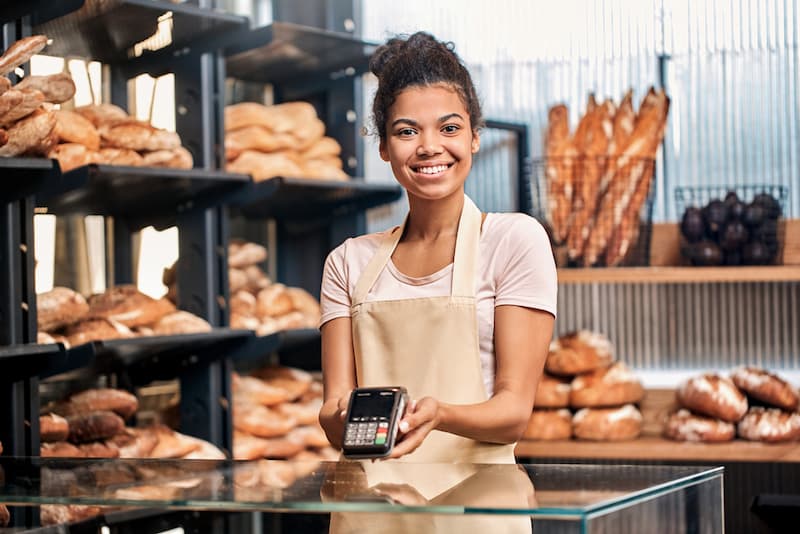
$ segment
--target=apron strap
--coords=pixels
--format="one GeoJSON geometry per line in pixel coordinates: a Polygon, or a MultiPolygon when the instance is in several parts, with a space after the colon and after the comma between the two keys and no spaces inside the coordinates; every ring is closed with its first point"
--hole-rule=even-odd
{"type": "MultiPolygon", "coordinates": [[[[480,235],[481,212],[466,194],[457,232],[451,292],[451,296],[466,297],[475,297],[475,278],[478,246],[480,235]]],[[[408,215],[402,224],[386,234],[383,238],[378,248],[359,278],[354,289],[351,306],[355,306],[364,302],[370,290],[374,285],[393,253],[403,234],[408,215]]]]}

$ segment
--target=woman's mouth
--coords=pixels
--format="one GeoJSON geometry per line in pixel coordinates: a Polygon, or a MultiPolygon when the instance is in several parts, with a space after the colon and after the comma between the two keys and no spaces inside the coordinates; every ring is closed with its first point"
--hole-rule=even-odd
{"type": "Polygon", "coordinates": [[[432,177],[437,176],[443,173],[452,166],[452,163],[448,164],[441,164],[431,165],[417,166],[413,166],[412,169],[415,173],[423,175],[432,177]]]}

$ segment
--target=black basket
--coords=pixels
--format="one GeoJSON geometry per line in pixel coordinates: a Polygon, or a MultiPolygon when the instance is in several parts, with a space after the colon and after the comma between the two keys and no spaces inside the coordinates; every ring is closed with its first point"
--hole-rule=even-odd
{"type": "MultiPolygon", "coordinates": [[[[674,194],[678,217],[681,224],[685,213],[688,208],[693,207],[702,210],[713,200],[723,201],[729,193],[733,192],[743,204],[749,205],[757,195],[766,194],[775,199],[780,207],[779,220],[786,211],[789,192],[788,187],[781,185],[750,184],[733,186],[725,185],[681,186],[675,188],[674,194]]],[[[750,261],[746,258],[736,258],[738,249],[731,252],[721,251],[722,257],[720,263],[713,258],[706,257],[701,254],[699,259],[697,251],[692,249],[685,233],[681,229],[681,249],[682,255],[686,262],[698,265],[734,265],[748,264],[759,265],[782,264],[782,259],[784,238],[782,225],[776,220],[774,222],[776,233],[768,239],[763,239],[765,245],[770,247],[770,256],[762,261],[750,261]]],[[[703,240],[721,244],[719,235],[713,235],[706,224],[703,240]]],[[[747,228],[750,233],[749,241],[762,239],[753,235],[755,232],[753,228],[747,228]]]]}
{"type": "Polygon", "coordinates": [[[554,248],[557,264],[561,267],[615,266],[648,266],[649,260],[654,192],[655,160],[647,158],[619,157],[565,157],[537,159],[532,162],[532,180],[531,189],[533,213],[547,228],[554,248]]]}

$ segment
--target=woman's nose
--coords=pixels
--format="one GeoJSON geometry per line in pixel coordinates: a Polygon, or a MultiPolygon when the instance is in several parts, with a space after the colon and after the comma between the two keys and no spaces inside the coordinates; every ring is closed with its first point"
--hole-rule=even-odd
{"type": "Polygon", "coordinates": [[[441,144],[436,136],[430,135],[422,135],[419,139],[419,144],[417,148],[417,155],[423,156],[428,156],[441,153],[443,149],[441,144]]]}

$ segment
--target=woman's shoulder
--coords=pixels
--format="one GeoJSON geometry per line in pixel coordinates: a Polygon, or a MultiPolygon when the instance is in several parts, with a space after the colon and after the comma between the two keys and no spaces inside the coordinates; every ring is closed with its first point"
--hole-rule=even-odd
{"type": "Polygon", "coordinates": [[[371,233],[349,238],[344,241],[331,252],[330,257],[349,264],[356,263],[362,263],[372,257],[385,235],[393,230],[393,228],[384,231],[371,233]]]}
{"type": "Polygon", "coordinates": [[[498,213],[488,212],[484,223],[483,232],[488,242],[498,243],[501,241],[516,241],[520,239],[539,241],[543,240],[549,243],[549,239],[546,231],[542,224],[535,218],[527,214],[518,212],[498,213]]]}

